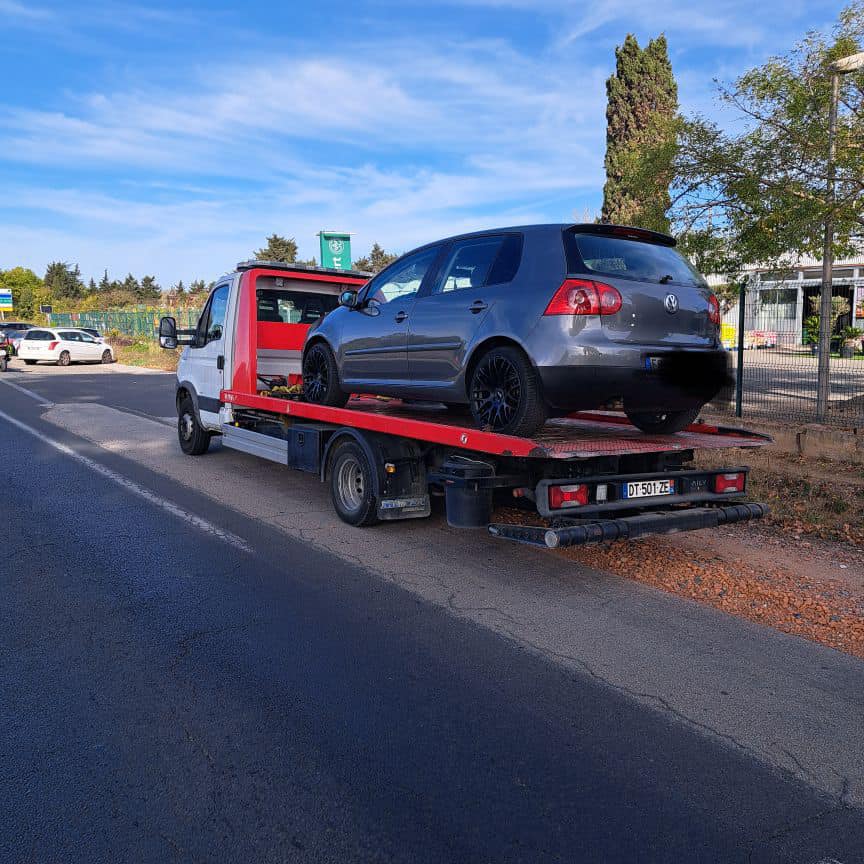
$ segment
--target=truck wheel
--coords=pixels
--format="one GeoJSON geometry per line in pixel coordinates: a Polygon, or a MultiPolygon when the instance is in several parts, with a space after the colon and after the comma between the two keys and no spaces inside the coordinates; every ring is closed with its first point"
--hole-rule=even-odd
{"type": "Polygon", "coordinates": [[[343,393],[339,385],[339,375],[335,357],[328,345],[322,342],[316,342],[304,353],[302,373],[303,377],[303,390],[305,398],[311,403],[333,407],[345,407],[350,394],[343,393]]]}
{"type": "Polygon", "coordinates": [[[525,354],[516,347],[500,346],[491,349],[478,360],[471,374],[469,388],[470,410],[475,422],[480,428],[511,435],[530,437],[540,429],[547,419],[547,412],[537,374],[525,354]]]}
{"type": "Polygon", "coordinates": [[[367,527],[378,523],[377,508],[377,500],[374,494],[374,480],[373,469],[362,447],[354,441],[346,441],[337,447],[330,461],[329,480],[331,499],[340,519],[350,525],[358,527],[367,527]]]}
{"type": "Polygon", "coordinates": [[[181,449],[186,455],[196,456],[204,454],[208,450],[211,438],[211,433],[201,426],[196,414],[194,404],[190,396],[184,396],[180,402],[178,410],[178,436],[181,449]]]}
{"type": "Polygon", "coordinates": [[[627,410],[625,405],[625,413],[632,424],[647,434],[673,434],[684,430],[696,420],[701,410],[701,406],[692,409],[664,412],[635,412],[627,410]]]}
{"type": "Polygon", "coordinates": [[[68,351],[62,351],[57,360],[55,365],[62,366],[67,366],[71,365],[71,356],[68,351]]]}

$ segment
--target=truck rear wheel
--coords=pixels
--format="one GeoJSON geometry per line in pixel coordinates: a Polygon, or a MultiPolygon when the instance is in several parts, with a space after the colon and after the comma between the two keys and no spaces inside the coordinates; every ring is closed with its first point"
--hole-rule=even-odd
{"type": "Polygon", "coordinates": [[[181,449],[186,455],[196,456],[204,454],[208,450],[211,438],[211,433],[202,427],[197,416],[192,398],[187,395],[182,398],[178,407],[178,437],[181,449]]]}
{"type": "Polygon", "coordinates": [[[372,466],[362,447],[354,441],[349,440],[339,444],[330,460],[329,479],[331,498],[334,507],[340,519],[350,525],[357,527],[366,527],[378,523],[377,499],[374,493],[375,480],[372,466]]]}

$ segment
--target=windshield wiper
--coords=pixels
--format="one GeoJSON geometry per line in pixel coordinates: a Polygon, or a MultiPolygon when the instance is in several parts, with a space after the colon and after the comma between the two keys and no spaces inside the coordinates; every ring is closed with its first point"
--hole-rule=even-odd
{"type": "Polygon", "coordinates": [[[666,274],[659,279],[659,284],[666,284],[672,281],[674,277],[670,274],[666,274]]]}

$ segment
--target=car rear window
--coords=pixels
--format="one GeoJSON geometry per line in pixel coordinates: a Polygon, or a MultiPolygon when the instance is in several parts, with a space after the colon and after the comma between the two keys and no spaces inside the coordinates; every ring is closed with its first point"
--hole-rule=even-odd
{"type": "Polygon", "coordinates": [[[258,289],[256,293],[257,305],[257,318],[259,322],[265,322],[311,324],[323,317],[338,306],[338,299],[335,295],[311,292],[283,290],[258,289]]]}
{"type": "Polygon", "coordinates": [[[706,283],[698,272],[675,248],[670,246],[622,237],[566,231],[564,237],[568,273],[592,273],[664,284],[669,283],[702,286],[706,283]]]}
{"type": "Polygon", "coordinates": [[[24,337],[24,339],[30,341],[48,341],[56,339],[56,338],[52,332],[40,330],[29,330],[24,337]]]}

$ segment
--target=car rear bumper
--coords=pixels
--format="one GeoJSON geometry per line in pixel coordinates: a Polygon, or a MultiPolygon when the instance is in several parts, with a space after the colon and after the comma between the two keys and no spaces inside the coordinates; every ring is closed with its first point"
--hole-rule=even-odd
{"type": "Polygon", "coordinates": [[[592,365],[542,366],[538,368],[547,404],[559,410],[574,410],[600,407],[614,400],[623,399],[629,409],[642,410],[682,410],[703,404],[713,398],[730,379],[728,354],[724,351],[656,351],[646,350],[638,356],[639,365],[625,366],[592,365]]]}

